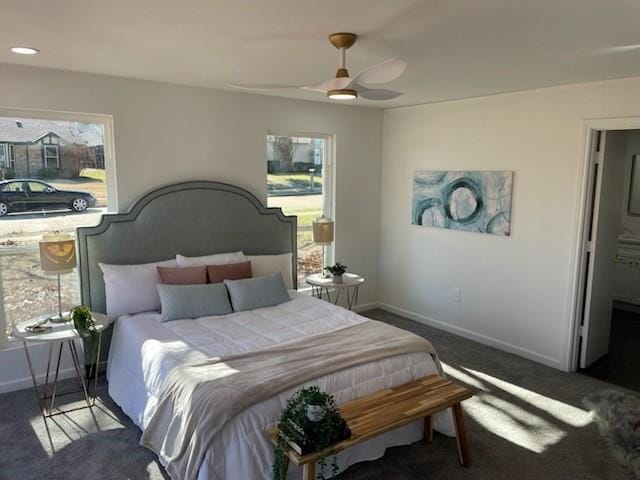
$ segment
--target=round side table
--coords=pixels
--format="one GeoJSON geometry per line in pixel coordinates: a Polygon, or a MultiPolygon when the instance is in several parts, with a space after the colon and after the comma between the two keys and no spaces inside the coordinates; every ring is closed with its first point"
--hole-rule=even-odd
{"type": "MultiPolygon", "coordinates": [[[[98,334],[97,348],[93,355],[87,382],[81,372],[80,359],[75,341],[82,338],[71,321],[56,323],[44,321],[51,316],[43,316],[24,321],[18,324],[13,331],[13,336],[22,341],[35,393],[42,414],[44,418],[70,411],[59,410],[54,413],[60,365],[63,350],[66,345],[69,350],[73,363],[76,376],[87,405],[72,410],[94,407],[97,390],[98,369],[102,339],[102,333],[113,321],[106,315],[92,312],[92,316],[95,321],[98,334]],[[29,345],[36,343],[49,343],[49,351],[44,384],[38,385],[35,370],[29,352],[29,345]],[[26,328],[35,324],[40,324],[46,329],[41,332],[30,332],[26,328]],[[55,360],[55,372],[51,371],[54,348],[59,343],[55,360]],[[91,373],[93,373],[94,386],[92,396],[89,393],[91,378],[91,373]],[[50,376],[53,372],[53,379],[50,384],[50,376]]],[[[57,397],[78,393],[77,391],[57,395],[57,397]]]]}
{"type": "Polygon", "coordinates": [[[343,276],[343,281],[339,283],[334,281],[332,277],[325,278],[322,274],[313,274],[306,278],[306,283],[312,287],[312,294],[321,300],[325,294],[327,300],[337,305],[342,291],[345,291],[347,299],[347,308],[351,310],[357,307],[359,288],[366,280],[360,275],[352,273],[345,273],[343,276]],[[334,297],[332,300],[331,293],[332,289],[334,292],[334,297]]]}

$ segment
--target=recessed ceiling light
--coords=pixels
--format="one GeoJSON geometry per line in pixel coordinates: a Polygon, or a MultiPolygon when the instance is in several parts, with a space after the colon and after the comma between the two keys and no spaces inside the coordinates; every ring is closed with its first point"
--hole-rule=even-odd
{"type": "Polygon", "coordinates": [[[11,47],[10,50],[14,53],[24,55],[33,55],[37,54],[41,51],[35,48],[23,46],[17,46],[15,47],[11,47]]]}

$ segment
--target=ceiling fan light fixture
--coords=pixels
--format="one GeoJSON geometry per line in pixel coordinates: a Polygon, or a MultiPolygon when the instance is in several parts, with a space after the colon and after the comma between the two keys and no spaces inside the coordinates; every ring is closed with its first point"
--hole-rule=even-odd
{"type": "Polygon", "coordinates": [[[367,66],[351,77],[347,68],[346,59],[346,51],[353,46],[358,36],[352,33],[341,32],[329,35],[329,42],[338,50],[338,67],[335,77],[319,83],[298,85],[268,84],[228,84],[228,86],[240,89],[257,91],[264,90],[295,89],[322,93],[332,100],[347,101],[359,98],[377,101],[393,99],[403,94],[392,90],[381,88],[370,88],[363,85],[376,85],[390,82],[401,76],[407,66],[406,62],[398,58],[391,58],[379,63],[367,66]]]}
{"type": "Polygon", "coordinates": [[[337,100],[352,100],[357,98],[358,94],[356,90],[350,89],[335,89],[327,91],[327,96],[332,99],[337,100]]]}
{"type": "Polygon", "coordinates": [[[10,48],[11,52],[16,53],[14,54],[29,55],[33,55],[37,54],[41,51],[40,50],[32,47],[24,46],[15,46],[10,48]]]}

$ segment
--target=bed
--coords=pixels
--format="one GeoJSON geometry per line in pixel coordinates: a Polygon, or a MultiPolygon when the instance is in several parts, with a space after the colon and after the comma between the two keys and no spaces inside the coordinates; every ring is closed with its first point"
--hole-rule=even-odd
{"type": "MultiPolygon", "coordinates": [[[[105,286],[98,263],[123,264],[139,264],[168,259],[178,254],[196,256],[240,250],[252,255],[272,255],[296,252],[296,218],[283,215],[280,209],[266,208],[250,193],[238,187],[216,182],[189,182],[164,187],[149,193],[136,202],[126,214],[106,214],[98,226],[79,228],[78,233],[82,302],[96,311],[106,312],[105,286]]],[[[110,396],[141,430],[145,430],[154,414],[166,379],[178,366],[214,357],[253,353],[303,340],[370,324],[372,320],[307,295],[291,292],[291,300],[276,306],[224,315],[160,322],[158,312],[146,312],[121,316],[115,321],[107,371],[110,396]]],[[[200,480],[270,479],[273,449],[264,432],[266,427],[275,423],[286,401],[298,387],[313,384],[334,395],[338,404],[433,373],[437,373],[436,359],[424,352],[414,352],[356,365],[315,378],[253,404],[232,418],[208,446],[194,477],[200,480]]],[[[337,458],[341,470],[355,463],[380,457],[387,447],[412,443],[422,438],[422,422],[417,422],[374,439],[341,453],[337,458]]],[[[447,415],[434,418],[434,428],[448,435],[453,435],[453,424],[447,415]]],[[[296,260],[293,254],[291,266],[294,285],[296,276],[296,260]]],[[[290,478],[297,478],[293,467],[289,473],[290,478]]]]}

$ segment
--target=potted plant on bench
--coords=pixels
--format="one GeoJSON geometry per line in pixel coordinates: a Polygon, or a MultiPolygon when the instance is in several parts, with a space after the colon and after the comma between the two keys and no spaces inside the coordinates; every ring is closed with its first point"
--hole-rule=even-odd
{"type": "MultiPolygon", "coordinates": [[[[302,455],[322,450],[342,440],[350,438],[351,432],[346,422],[338,409],[332,396],[323,392],[315,386],[299,390],[293,395],[283,410],[278,423],[278,435],[275,450],[275,459],[273,467],[273,480],[282,480],[286,478],[288,464],[286,449],[290,448],[302,455]]],[[[318,479],[324,479],[325,459],[319,460],[320,469],[318,479]]],[[[338,466],[334,455],[331,467],[331,476],[338,474],[338,466]]]]}

